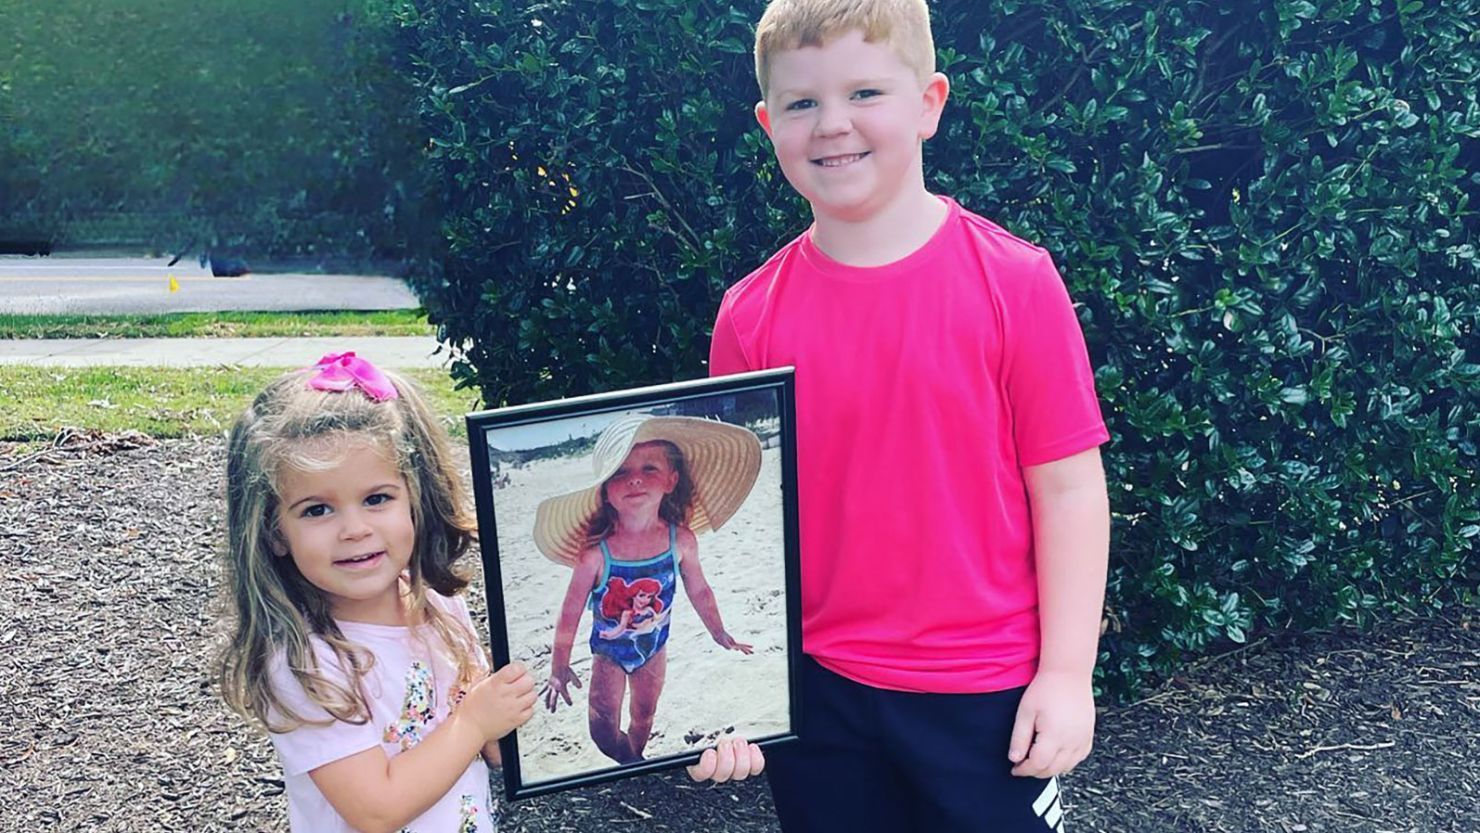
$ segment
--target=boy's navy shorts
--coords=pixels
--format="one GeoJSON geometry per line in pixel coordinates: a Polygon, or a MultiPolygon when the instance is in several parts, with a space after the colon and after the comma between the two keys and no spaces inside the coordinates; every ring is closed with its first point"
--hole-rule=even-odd
{"type": "Polygon", "coordinates": [[[935,833],[1065,833],[1058,779],[1013,777],[1007,752],[1022,688],[983,694],[920,694],[880,689],[853,682],[804,657],[800,677],[803,711],[799,741],[768,750],[766,769],[784,833],[823,833],[833,831],[925,831],[935,833]]]}

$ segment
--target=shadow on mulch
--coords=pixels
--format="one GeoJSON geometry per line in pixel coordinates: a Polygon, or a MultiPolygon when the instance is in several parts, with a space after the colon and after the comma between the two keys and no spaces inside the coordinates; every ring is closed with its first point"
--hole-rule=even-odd
{"type": "MultiPolygon", "coordinates": [[[[219,440],[152,441],[140,436],[77,436],[52,449],[28,454],[0,445],[0,703],[0,795],[6,796],[0,831],[286,830],[281,774],[267,740],[222,707],[206,672],[221,630],[219,546],[223,532],[222,449],[219,440]]],[[[1095,754],[1064,780],[1070,831],[1208,831],[1480,833],[1480,618],[1474,610],[1390,623],[1369,634],[1342,631],[1272,638],[1193,666],[1139,703],[1102,707],[1095,754]]],[[[764,781],[718,786],[695,785],[679,771],[518,802],[507,808],[503,830],[518,833],[601,830],[776,832],[777,828],[764,781]]],[[[479,619],[481,589],[469,596],[479,619]]]]}

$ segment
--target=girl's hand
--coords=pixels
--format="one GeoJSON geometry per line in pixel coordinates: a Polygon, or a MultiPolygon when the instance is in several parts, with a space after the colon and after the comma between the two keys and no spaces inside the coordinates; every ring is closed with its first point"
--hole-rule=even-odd
{"type": "Polygon", "coordinates": [[[551,712],[555,712],[559,700],[563,698],[567,705],[572,705],[573,701],[568,686],[572,684],[578,689],[583,686],[579,678],[567,664],[552,668],[550,677],[547,681],[542,692],[547,709],[551,712]]]}
{"type": "Polygon", "coordinates": [[[486,742],[497,741],[532,718],[536,697],[534,689],[535,681],[520,663],[510,663],[472,686],[459,708],[459,712],[466,710],[482,733],[486,742]]]}
{"type": "Polygon", "coordinates": [[[726,631],[722,631],[715,636],[716,643],[728,650],[735,650],[747,655],[753,654],[753,647],[751,644],[741,643],[736,640],[726,631]]]}

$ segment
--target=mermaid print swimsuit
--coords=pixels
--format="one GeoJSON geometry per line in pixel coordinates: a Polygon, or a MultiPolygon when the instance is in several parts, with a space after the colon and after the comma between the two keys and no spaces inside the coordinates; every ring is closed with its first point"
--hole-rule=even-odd
{"type": "Polygon", "coordinates": [[[668,549],[655,557],[635,561],[614,559],[604,539],[600,544],[604,564],[602,577],[588,599],[593,618],[590,646],[593,655],[603,656],[620,665],[627,674],[635,672],[666,645],[669,633],[668,613],[672,608],[677,576],[678,557],[676,545],[677,527],[670,524],[668,549]],[[617,618],[606,617],[602,610],[602,602],[615,578],[629,587],[640,579],[656,580],[661,588],[651,609],[640,613],[634,613],[624,631],[610,638],[601,635],[621,628],[620,613],[617,618]],[[661,624],[653,626],[652,619],[662,618],[661,624]]]}

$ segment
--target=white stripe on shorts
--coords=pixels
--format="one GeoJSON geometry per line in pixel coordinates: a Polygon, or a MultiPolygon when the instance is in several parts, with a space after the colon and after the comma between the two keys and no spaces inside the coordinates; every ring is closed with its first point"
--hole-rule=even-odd
{"type": "Polygon", "coordinates": [[[1060,799],[1060,792],[1057,777],[1052,777],[1040,795],[1033,803],[1033,809],[1035,814],[1044,820],[1045,824],[1059,833],[1064,833],[1063,818],[1063,811],[1060,799]]]}

